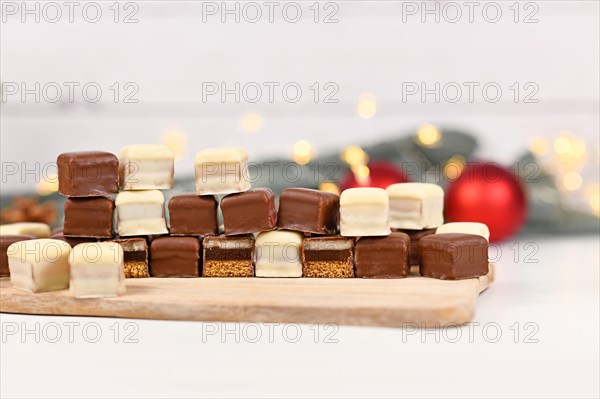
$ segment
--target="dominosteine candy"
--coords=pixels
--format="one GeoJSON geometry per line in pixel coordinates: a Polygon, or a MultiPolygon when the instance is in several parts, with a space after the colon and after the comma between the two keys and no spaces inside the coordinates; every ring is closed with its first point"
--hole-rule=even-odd
{"type": "Polygon", "coordinates": [[[354,277],[354,239],[340,236],[324,236],[322,237],[316,237],[304,238],[302,245],[302,255],[303,277],[330,277],[335,278],[350,277],[354,277]]]}
{"type": "Polygon", "coordinates": [[[362,237],[358,239],[355,245],[355,256],[356,276],[364,278],[403,278],[408,276],[410,272],[409,252],[410,238],[405,233],[395,232],[385,237],[362,237]]]}
{"type": "Polygon", "coordinates": [[[22,235],[10,236],[0,236],[0,277],[10,276],[7,253],[8,247],[14,243],[27,240],[35,239],[35,236],[27,235],[22,235]]]}
{"type": "Polygon", "coordinates": [[[69,244],[64,241],[49,239],[35,239],[13,243],[8,247],[7,252],[11,283],[14,288],[32,292],[38,292],[58,290],[68,288],[70,275],[69,258],[71,248],[69,244]]]}
{"type": "Polygon", "coordinates": [[[442,188],[434,184],[424,183],[397,183],[389,186],[386,190],[389,197],[389,205],[390,227],[398,229],[411,229],[418,230],[438,227],[444,222],[443,215],[444,193],[442,188]]]}
{"type": "Polygon", "coordinates": [[[164,189],[172,189],[174,185],[174,154],[167,146],[159,145],[154,145],[142,144],[140,145],[133,145],[122,148],[119,157],[119,167],[121,186],[122,190],[141,190],[164,189]]]}
{"type": "Polygon", "coordinates": [[[426,236],[437,233],[435,228],[433,229],[416,230],[406,229],[402,229],[396,230],[408,235],[410,239],[410,246],[409,250],[410,264],[412,266],[417,266],[419,262],[419,254],[418,243],[420,239],[426,236]]]}
{"type": "Polygon", "coordinates": [[[44,223],[30,222],[17,222],[19,223],[6,224],[0,225],[0,236],[9,235],[31,235],[37,238],[48,238],[51,234],[50,226],[44,223]]]}
{"type": "Polygon", "coordinates": [[[221,201],[221,208],[223,215],[224,235],[236,235],[261,232],[266,231],[273,230],[276,224],[277,218],[277,211],[275,205],[275,196],[272,190],[268,188],[257,188],[240,193],[236,193],[225,196],[221,201]]]}
{"type": "Polygon", "coordinates": [[[454,222],[450,223],[444,224],[437,228],[436,234],[449,233],[456,233],[475,234],[480,235],[489,241],[490,232],[486,224],[474,222],[454,222]]]}
{"type": "Polygon", "coordinates": [[[152,240],[150,246],[150,273],[152,277],[198,277],[200,268],[199,261],[201,248],[199,239],[195,237],[159,237],[152,240]]]}
{"type": "Polygon", "coordinates": [[[126,289],[124,279],[124,270],[123,249],[119,244],[112,242],[100,242],[96,243],[86,243],[75,246],[72,251],[69,261],[71,270],[70,277],[70,291],[73,296],[80,298],[114,297],[123,294],[126,289]]]}
{"type": "Polygon", "coordinates": [[[203,260],[202,277],[254,277],[254,265],[253,265],[255,245],[255,241],[252,235],[247,235],[243,236],[208,236],[203,239],[203,260]]]}
{"type": "Polygon", "coordinates": [[[388,220],[389,205],[388,204],[388,197],[385,190],[378,188],[351,188],[342,192],[340,198],[340,234],[343,236],[358,237],[363,236],[388,236],[391,232],[388,220]]]}
{"type": "Polygon", "coordinates": [[[423,237],[419,242],[420,268],[420,274],[423,276],[446,280],[454,280],[471,278],[486,275],[489,267],[488,258],[488,241],[480,235],[473,234],[453,233],[436,234],[423,237]]]}
{"type": "Polygon", "coordinates": [[[289,188],[282,190],[279,199],[279,209],[277,226],[282,229],[298,231],[317,234],[332,234],[336,233],[338,227],[339,211],[339,196],[335,194],[322,191],[303,188],[289,188]]]}
{"type": "Polygon", "coordinates": [[[300,256],[300,252],[303,236],[301,233],[290,231],[280,230],[260,233],[256,239],[256,256],[255,273],[256,277],[302,277],[302,265],[300,256]]]}
{"type": "Polygon", "coordinates": [[[87,152],[72,152],[60,154],[57,159],[58,179],[59,185],[58,190],[60,194],[71,197],[105,196],[118,193],[119,179],[118,173],[119,163],[117,156],[108,152],[92,151],[87,152]]]}
{"type": "Polygon", "coordinates": [[[115,201],[117,212],[117,221],[118,235],[122,237],[142,235],[159,235],[168,233],[165,219],[164,202],[164,196],[160,190],[146,190],[144,191],[125,191],[118,194],[115,201]]]}
{"type": "Polygon", "coordinates": [[[124,272],[125,278],[144,278],[149,277],[148,254],[148,249],[146,239],[137,237],[129,238],[115,239],[111,241],[121,245],[124,255],[123,259],[124,261],[124,272]]]}
{"type": "Polygon", "coordinates": [[[245,150],[240,147],[224,147],[207,149],[197,152],[195,159],[196,193],[202,195],[227,194],[246,191],[251,188],[248,171],[248,156],[245,150]]]}
{"type": "Polygon", "coordinates": [[[172,197],[169,202],[168,206],[169,212],[170,234],[174,236],[199,236],[214,235],[218,234],[219,230],[217,213],[218,203],[215,197],[210,195],[204,196],[199,196],[195,194],[180,194],[172,197]]]}
{"type": "Polygon", "coordinates": [[[90,197],[86,198],[67,198],[64,207],[64,222],[63,235],[66,237],[81,237],[104,238],[109,238],[113,237],[113,214],[115,205],[112,199],[101,197],[90,197]]]}

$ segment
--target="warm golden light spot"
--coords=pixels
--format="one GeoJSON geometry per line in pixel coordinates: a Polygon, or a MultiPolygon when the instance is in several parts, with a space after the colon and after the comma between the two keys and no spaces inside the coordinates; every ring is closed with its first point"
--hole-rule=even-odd
{"type": "Polygon", "coordinates": [[[319,189],[319,190],[339,195],[340,193],[339,187],[335,183],[329,182],[324,182],[320,184],[319,189]]]}
{"type": "Polygon", "coordinates": [[[533,154],[539,157],[547,153],[549,148],[549,144],[547,140],[541,137],[535,136],[537,137],[533,137],[530,141],[530,149],[533,154]]]}
{"type": "Polygon", "coordinates": [[[258,113],[250,112],[243,115],[241,119],[241,127],[244,131],[249,133],[253,133],[257,131],[262,127],[263,123],[262,117],[258,113]]]}
{"type": "Polygon", "coordinates": [[[170,130],[163,134],[162,141],[164,145],[170,148],[174,155],[175,160],[179,160],[183,158],[187,147],[187,135],[180,131],[174,130],[170,130]]]}
{"type": "Polygon", "coordinates": [[[587,149],[586,144],[584,140],[580,139],[576,139],[571,141],[571,148],[569,152],[570,157],[574,160],[581,160],[586,157],[587,149]]]}
{"type": "Polygon", "coordinates": [[[458,179],[462,173],[466,165],[466,161],[464,157],[460,155],[455,155],[449,159],[444,168],[443,172],[446,178],[451,181],[458,179]]]}
{"type": "Polygon", "coordinates": [[[568,133],[564,133],[556,139],[554,143],[554,148],[556,152],[557,169],[564,172],[580,170],[584,167],[587,160],[587,146],[584,140],[576,137],[568,133]]]}
{"type": "Polygon", "coordinates": [[[353,145],[346,148],[342,153],[342,159],[351,166],[355,166],[366,165],[368,162],[369,158],[365,151],[361,147],[356,145],[353,145]]]}
{"type": "Polygon", "coordinates": [[[36,190],[37,194],[41,196],[45,196],[49,195],[58,191],[58,178],[57,174],[50,174],[36,184],[36,190]]]}
{"type": "Polygon", "coordinates": [[[377,106],[376,99],[373,95],[369,94],[364,94],[359,97],[359,100],[357,106],[357,112],[359,116],[364,119],[369,119],[375,116],[377,110],[377,106]]]}
{"type": "Polygon", "coordinates": [[[314,155],[314,149],[311,143],[306,140],[299,140],[294,144],[293,151],[293,158],[296,163],[300,165],[304,165],[311,161],[314,155]]]}
{"type": "Polygon", "coordinates": [[[360,184],[361,185],[365,185],[369,183],[370,179],[370,171],[367,165],[359,165],[357,166],[353,166],[351,169],[354,175],[356,182],[360,184]]]}
{"type": "Polygon", "coordinates": [[[565,190],[570,191],[575,191],[581,188],[582,182],[582,178],[580,174],[576,172],[569,172],[558,178],[559,187],[565,190]]]}
{"type": "Polygon", "coordinates": [[[554,149],[557,154],[566,154],[571,150],[572,146],[572,144],[571,139],[563,135],[556,138],[553,145],[554,149]]]}
{"type": "Polygon", "coordinates": [[[600,191],[596,191],[590,195],[589,202],[590,205],[595,215],[600,217],[600,191]]]}
{"type": "Polygon", "coordinates": [[[424,146],[429,147],[433,147],[437,146],[440,142],[442,136],[439,129],[432,125],[425,125],[418,129],[417,138],[418,143],[424,146]]]}
{"type": "Polygon", "coordinates": [[[589,205],[593,212],[596,216],[600,217],[600,184],[589,184],[586,188],[584,194],[588,200],[589,205]]]}

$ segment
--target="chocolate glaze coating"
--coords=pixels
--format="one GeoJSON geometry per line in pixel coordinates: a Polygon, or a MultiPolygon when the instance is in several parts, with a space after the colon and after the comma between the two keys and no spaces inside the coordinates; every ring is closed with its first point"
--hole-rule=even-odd
{"type": "Polygon", "coordinates": [[[54,233],[50,237],[51,239],[55,239],[64,241],[68,243],[71,247],[73,247],[79,244],[86,243],[95,242],[99,241],[95,238],[79,237],[65,237],[62,231],[54,233]]]}
{"type": "Polygon", "coordinates": [[[420,239],[424,237],[436,233],[436,228],[431,229],[418,230],[398,229],[393,230],[409,235],[411,241],[409,249],[410,261],[411,266],[415,266],[419,264],[419,252],[418,243],[420,239]]]}
{"type": "Polygon", "coordinates": [[[308,233],[321,234],[335,234],[337,230],[339,218],[339,196],[332,193],[316,190],[301,188],[289,188],[283,190],[280,195],[279,201],[278,228],[308,233]]]}
{"type": "Polygon", "coordinates": [[[80,197],[103,196],[117,193],[119,184],[118,171],[119,162],[117,157],[113,154],[106,152],[91,151],[87,152],[73,152],[60,154],[57,159],[57,163],[59,184],[59,193],[66,196],[75,197],[80,197]]]}
{"type": "Polygon", "coordinates": [[[275,196],[272,190],[268,188],[258,188],[244,192],[227,195],[221,200],[221,209],[223,214],[224,230],[224,235],[239,235],[273,230],[276,224],[277,218],[277,211],[275,207],[275,196]]]}
{"type": "Polygon", "coordinates": [[[205,237],[203,241],[204,257],[205,261],[220,260],[253,260],[255,246],[253,237],[249,235],[244,236],[228,237],[223,236],[205,237]]]}
{"type": "Polygon", "coordinates": [[[420,274],[424,276],[429,277],[446,280],[454,280],[472,278],[484,275],[488,273],[489,264],[488,257],[488,243],[486,239],[480,235],[456,233],[445,233],[443,234],[434,234],[421,238],[419,242],[420,268],[420,274]]]}
{"type": "Polygon", "coordinates": [[[198,277],[200,272],[199,262],[201,246],[198,238],[192,237],[169,237],[165,236],[153,239],[150,246],[150,273],[152,277],[198,277]]]}
{"type": "Polygon", "coordinates": [[[302,246],[302,256],[303,262],[308,261],[329,261],[336,262],[347,261],[349,258],[353,260],[354,239],[340,236],[305,237],[302,246]],[[311,243],[314,244],[318,242],[322,249],[311,248],[311,243]]]}
{"type": "Polygon", "coordinates": [[[124,253],[124,262],[136,261],[137,262],[147,262],[148,249],[146,239],[138,237],[134,237],[132,238],[122,238],[111,240],[113,242],[120,244],[123,249],[124,253]]]}
{"type": "Polygon", "coordinates": [[[198,196],[195,194],[181,194],[172,197],[169,202],[168,206],[170,218],[170,234],[174,236],[197,236],[214,235],[218,234],[218,226],[217,211],[218,203],[215,197],[210,195],[204,196],[198,196]]]}
{"type": "Polygon", "coordinates": [[[64,212],[65,216],[63,234],[66,237],[113,238],[113,214],[115,206],[112,199],[101,197],[91,197],[89,198],[68,198],[65,203],[64,208],[64,212]]]}
{"type": "Polygon", "coordinates": [[[356,276],[366,278],[403,278],[408,276],[410,272],[409,252],[410,240],[409,235],[399,232],[393,232],[389,236],[381,237],[362,237],[358,239],[355,245],[355,258],[356,276]]]}

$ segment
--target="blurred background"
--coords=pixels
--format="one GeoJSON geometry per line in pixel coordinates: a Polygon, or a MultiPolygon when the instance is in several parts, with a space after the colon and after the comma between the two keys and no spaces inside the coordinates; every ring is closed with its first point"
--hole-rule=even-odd
{"type": "Polygon", "coordinates": [[[337,192],[351,186],[382,186],[399,181],[431,181],[445,187],[447,220],[479,220],[490,224],[499,241],[520,232],[597,232],[600,211],[599,160],[600,59],[599,3],[594,1],[477,2],[468,5],[462,2],[339,1],[327,2],[248,2],[137,1],[131,2],[76,2],[72,9],[61,3],[31,2],[2,2],[0,77],[2,88],[0,151],[2,163],[2,223],[38,219],[60,225],[61,200],[57,195],[54,162],[61,151],[102,150],[116,153],[126,144],[163,143],[175,150],[177,190],[193,190],[193,158],[196,151],[205,147],[238,145],[247,148],[255,171],[265,170],[265,163],[277,162],[273,175],[256,177],[255,186],[268,185],[276,191],[288,186],[308,186],[337,192]]]}

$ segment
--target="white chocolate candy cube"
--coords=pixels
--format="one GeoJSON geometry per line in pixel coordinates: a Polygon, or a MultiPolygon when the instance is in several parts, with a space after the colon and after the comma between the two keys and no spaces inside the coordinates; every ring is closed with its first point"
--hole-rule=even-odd
{"type": "Polygon", "coordinates": [[[196,193],[199,195],[209,195],[234,193],[248,191],[251,187],[248,171],[248,156],[245,150],[240,147],[224,147],[218,148],[205,149],[197,153],[195,159],[196,193]]]}
{"type": "Polygon", "coordinates": [[[98,243],[87,243],[76,245],[73,249],[69,261],[71,269],[70,284],[70,291],[73,296],[80,298],[114,297],[123,294],[125,290],[124,263],[124,255],[122,247],[118,243],[110,242],[102,242],[98,243]]]}
{"type": "Polygon", "coordinates": [[[23,222],[19,222],[21,223],[16,223],[0,225],[0,235],[31,235],[37,238],[48,238],[51,234],[50,226],[44,223],[23,222]]]}
{"type": "Polygon", "coordinates": [[[119,160],[119,168],[122,190],[172,189],[174,185],[174,154],[168,147],[161,145],[131,145],[121,149],[119,160]]]}
{"type": "Polygon", "coordinates": [[[437,228],[436,234],[449,233],[459,233],[479,235],[483,237],[489,241],[490,232],[486,224],[475,222],[454,222],[445,224],[444,224],[437,228]]]}
{"type": "Polygon", "coordinates": [[[340,234],[343,236],[353,237],[364,236],[388,236],[391,232],[388,219],[389,211],[388,197],[384,189],[378,188],[351,188],[342,192],[340,198],[340,234]]]}
{"type": "Polygon", "coordinates": [[[302,265],[300,255],[300,250],[303,238],[303,234],[297,232],[284,230],[262,232],[256,237],[255,246],[255,273],[256,277],[302,277],[302,265]]]}
{"type": "Polygon", "coordinates": [[[443,189],[438,185],[427,183],[397,183],[389,186],[386,190],[389,197],[390,205],[390,227],[398,229],[408,229],[419,230],[438,227],[443,224],[443,216],[444,194],[443,189]]]}
{"type": "Polygon", "coordinates": [[[50,291],[64,289],[69,287],[69,256],[71,249],[70,245],[64,241],[51,239],[34,239],[11,244],[7,250],[11,284],[14,288],[35,293],[36,292],[50,291]]]}
{"type": "Polygon", "coordinates": [[[118,234],[123,237],[130,236],[168,234],[165,218],[164,201],[165,201],[163,193],[158,190],[147,190],[145,191],[125,191],[118,194],[115,201],[117,212],[118,234]]]}

